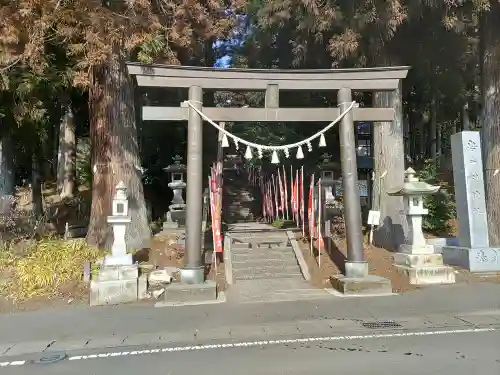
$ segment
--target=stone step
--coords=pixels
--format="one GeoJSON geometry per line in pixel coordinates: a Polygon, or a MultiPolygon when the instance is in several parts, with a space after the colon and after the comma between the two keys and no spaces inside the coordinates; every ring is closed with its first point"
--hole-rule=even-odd
{"type": "Polygon", "coordinates": [[[256,280],[279,279],[303,279],[301,272],[294,272],[278,274],[274,273],[259,273],[249,274],[244,272],[238,271],[233,271],[233,276],[235,280],[256,280]]]}
{"type": "Polygon", "coordinates": [[[255,258],[265,258],[267,259],[284,257],[291,256],[295,257],[294,253],[291,249],[287,248],[270,248],[272,249],[264,248],[245,248],[235,249],[231,246],[231,251],[233,255],[242,257],[255,258]]]}
{"type": "Polygon", "coordinates": [[[402,266],[396,265],[396,269],[408,277],[410,284],[415,285],[445,284],[451,284],[455,283],[455,271],[453,267],[447,266],[436,266],[414,267],[402,266]]]}
{"type": "Polygon", "coordinates": [[[239,263],[235,266],[233,262],[233,270],[246,271],[249,273],[261,272],[278,273],[296,272],[300,272],[300,268],[297,262],[275,262],[271,263],[253,262],[248,262],[244,263],[239,263]]]}
{"type": "Polygon", "coordinates": [[[247,242],[234,242],[231,244],[231,248],[238,249],[283,249],[293,250],[289,245],[288,239],[282,241],[262,242],[255,242],[251,243],[247,242]]]}
{"type": "Polygon", "coordinates": [[[269,255],[267,254],[253,254],[249,255],[245,254],[239,255],[241,254],[232,254],[232,259],[233,263],[243,264],[247,263],[256,264],[260,264],[265,263],[274,264],[280,262],[284,264],[292,264],[297,262],[294,254],[282,254],[278,255],[274,254],[269,255]]]}
{"type": "Polygon", "coordinates": [[[302,275],[299,268],[294,266],[295,267],[254,267],[233,269],[233,277],[237,278],[243,276],[243,277],[247,276],[274,275],[280,275],[284,276],[291,275],[302,275]]]}
{"type": "Polygon", "coordinates": [[[244,268],[252,266],[256,266],[260,267],[267,266],[282,266],[280,265],[289,266],[297,266],[298,264],[296,258],[291,255],[289,256],[277,257],[271,258],[267,257],[263,258],[259,258],[242,256],[237,256],[233,257],[232,262],[233,268],[244,268]]]}

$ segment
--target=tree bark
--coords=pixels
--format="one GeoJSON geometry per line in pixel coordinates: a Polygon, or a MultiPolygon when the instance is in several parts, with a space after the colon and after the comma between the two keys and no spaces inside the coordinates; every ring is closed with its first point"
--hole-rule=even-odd
{"type": "Polygon", "coordinates": [[[0,196],[6,195],[10,195],[14,194],[15,182],[15,176],[14,172],[13,159],[12,140],[10,136],[4,135],[0,140],[0,196]]]}
{"type": "Polygon", "coordinates": [[[122,180],[126,186],[129,203],[129,214],[132,220],[127,228],[126,237],[127,249],[132,250],[138,250],[149,247],[151,234],[148,222],[141,177],[134,102],[133,87],[131,79],[128,75],[124,60],[116,53],[107,65],[94,68],[92,72],[92,81],[89,94],[90,126],[91,137],[93,176],[91,216],[87,236],[87,242],[91,245],[106,249],[111,249],[113,237],[111,228],[106,219],[111,213],[111,207],[116,185],[122,180]]]}
{"type": "Polygon", "coordinates": [[[485,166],[485,178],[487,201],[487,209],[489,228],[490,246],[500,246],[500,175],[497,171],[500,167],[500,114],[500,26],[498,22],[500,15],[500,5],[496,2],[491,2],[491,9],[483,14],[481,25],[482,53],[481,58],[482,100],[482,107],[483,151],[485,166]]]}
{"type": "Polygon", "coordinates": [[[71,105],[68,104],[61,122],[59,138],[58,169],[57,177],[58,179],[58,189],[61,199],[73,197],[76,190],[76,142],[74,117],[71,105]]]}
{"type": "Polygon", "coordinates": [[[41,150],[41,146],[38,141],[35,145],[35,149],[32,156],[32,179],[31,183],[32,187],[32,200],[33,214],[37,220],[41,218],[43,214],[43,205],[41,179],[41,173],[42,165],[40,155],[41,150]]]}
{"type": "Polygon", "coordinates": [[[426,127],[427,122],[426,121],[423,114],[422,113],[419,117],[419,161],[421,161],[425,160],[427,155],[426,150],[426,143],[425,139],[426,127]]]}
{"type": "Polygon", "coordinates": [[[373,96],[373,107],[395,108],[395,120],[391,122],[382,122],[376,123],[373,130],[374,156],[374,177],[372,194],[373,210],[380,211],[381,225],[377,227],[374,233],[374,245],[391,250],[396,250],[399,244],[404,243],[408,230],[408,225],[404,211],[403,197],[389,196],[388,192],[401,189],[404,181],[404,150],[403,127],[402,94],[400,82],[399,88],[393,92],[376,92],[373,96]]]}
{"type": "Polygon", "coordinates": [[[431,159],[436,163],[437,151],[437,105],[435,96],[431,99],[430,116],[430,122],[429,137],[428,141],[430,146],[429,154],[431,159]]]}
{"type": "Polygon", "coordinates": [[[8,197],[14,194],[15,188],[15,178],[13,162],[12,147],[12,141],[9,135],[5,135],[0,138],[0,198],[3,202],[0,201],[0,214],[7,214],[10,210],[12,201],[8,197]]]}
{"type": "Polygon", "coordinates": [[[462,130],[466,131],[471,130],[469,113],[468,108],[468,103],[465,103],[462,108],[461,115],[461,124],[462,130]]]}

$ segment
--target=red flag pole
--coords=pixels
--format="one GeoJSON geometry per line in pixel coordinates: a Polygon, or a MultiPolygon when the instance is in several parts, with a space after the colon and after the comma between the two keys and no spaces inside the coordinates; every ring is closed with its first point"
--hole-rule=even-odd
{"type": "Polygon", "coordinates": [[[300,184],[301,194],[301,199],[300,204],[302,227],[303,237],[305,237],[305,209],[304,182],[304,168],[302,165],[301,169],[300,184]]]}
{"type": "Polygon", "coordinates": [[[274,173],[272,176],[272,192],[274,212],[274,220],[278,220],[279,215],[278,212],[278,206],[277,191],[276,186],[274,173]]]}
{"type": "Polygon", "coordinates": [[[323,227],[322,222],[322,184],[321,177],[318,182],[318,223],[317,228],[318,226],[318,266],[321,267],[321,253],[324,246],[322,228],[323,227]]]}
{"type": "Polygon", "coordinates": [[[284,220],[284,192],[282,179],[280,170],[278,167],[277,171],[278,177],[279,198],[279,200],[281,215],[282,220],[284,220]]]}
{"type": "Polygon", "coordinates": [[[284,199],[286,216],[286,220],[289,220],[288,193],[287,175],[286,170],[284,165],[283,168],[283,175],[284,193],[284,199]]]}
{"type": "Polygon", "coordinates": [[[311,255],[313,254],[314,232],[314,210],[313,193],[314,177],[314,173],[311,177],[309,188],[308,209],[308,229],[310,241],[310,247],[311,255]]]}
{"type": "Polygon", "coordinates": [[[292,219],[295,223],[296,222],[295,209],[295,189],[293,171],[292,169],[291,174],[291,189],[290,187],[291,192],[290,201],[291,205],[292,219]]]}

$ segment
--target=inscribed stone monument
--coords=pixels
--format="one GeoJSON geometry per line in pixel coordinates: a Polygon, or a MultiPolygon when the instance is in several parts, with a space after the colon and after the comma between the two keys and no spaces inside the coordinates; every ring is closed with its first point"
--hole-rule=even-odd
{"type": "Polygon", "coordinates": [[[474,272],[495,272],[500,271],[500,249],[490,247],[489,243],[483,170],[480,133],[475,131],[462,131],[451,136],[452,155],[456,205],[458,221],[458,246],[443,246],[444,261],[449,264],[459,266],[474,272]]]}

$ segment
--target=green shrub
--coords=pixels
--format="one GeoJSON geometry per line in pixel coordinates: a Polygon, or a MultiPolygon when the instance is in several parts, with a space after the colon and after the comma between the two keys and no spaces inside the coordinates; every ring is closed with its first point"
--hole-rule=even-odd
{"type": "Polygon", "coordinates": [[[438,177],[438,165],[431,160],[426,160],[423,167],[418,176],[422,182],[424,181],[432,185],[438,185],[442,186],[438,193],[424,197],[424,207],[430,211],[428,215],[424,216],[423,223],[423,229],[429,232],[440,234],[449,234],[451,228],[448,221],[456,217],[455,202],[453,194],[445,187],[438,177]]]}

